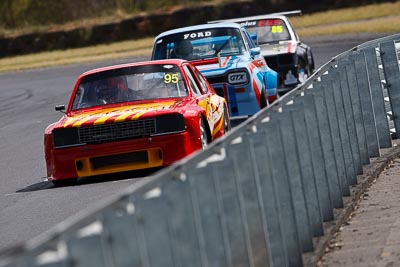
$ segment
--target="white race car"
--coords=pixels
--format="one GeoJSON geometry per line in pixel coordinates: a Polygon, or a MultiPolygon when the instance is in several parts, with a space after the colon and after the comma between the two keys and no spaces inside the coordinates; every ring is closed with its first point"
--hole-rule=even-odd
{"type": "MultiPolygon", "coordinates": [[[[255,40],[257,45],[261,48],[261,54],[265,59],[269,67],[277,71],[279,76],[278,81],[278,90],[279,94],[283,94],[294,88],[299,84],[306,80],[313,72],[315,67],[312,51],[310,46],[300,41],[299,37],[289,19],[287,15],[292,15],[301,14],[301,11],[291,11],[289,12],[279,13],[223,20],[238,23],[247,28],[247,29],[255,40]]],[[[221,22],[219,21],[212,21],[208,23],[221,22]]]]}

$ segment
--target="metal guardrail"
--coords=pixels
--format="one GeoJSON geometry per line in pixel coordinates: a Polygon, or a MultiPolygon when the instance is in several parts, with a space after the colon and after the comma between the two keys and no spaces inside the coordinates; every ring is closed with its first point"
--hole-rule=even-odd
{"type": "Polygon", "coordinates": [[[334,58],[318,70],[302,85],[284,96],[271,106],[261,111],[205,150],[195,154],[157,173],[146,181],[139,181],[120,194],[106,201],[93,210],[83,212],[57,226],[48,233],[0,254],[0,266],[14,267],[31,266],[49,267],[54,266],[143,266],[148,267],[163,266],[302,266],[302,252],[314,251],[312,238],[324,235],[323,222],[334,220],[333,208],[343,208],[343,196],[350,195],[349,186],[357,183],[357,174],[361,174],[363,165],[369,164],[371,158],[380,156],[380,148],[391,147],[390,123],[394,125],[393,136],[400,132],[400,73],[398,56],[400,33],[363,44],[334,58]]]}

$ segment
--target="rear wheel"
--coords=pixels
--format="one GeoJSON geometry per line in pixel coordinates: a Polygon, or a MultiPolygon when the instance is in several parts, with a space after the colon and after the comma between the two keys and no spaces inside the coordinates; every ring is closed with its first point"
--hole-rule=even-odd
{"type": "Polygon", "coordinates": [[[206,127],[203,119],[201,117],[200,120],[200,137],[201,145],[203,150],[208,146],[209,140],[208,142],[208,137],[206,127]]]}
{"type": "Polygon", "coordinates": [[[231,126],[230,121],[228,117],[228,112],[226,106],[224,109],[224,134],[225,134],[231,130],[231,126]]]}

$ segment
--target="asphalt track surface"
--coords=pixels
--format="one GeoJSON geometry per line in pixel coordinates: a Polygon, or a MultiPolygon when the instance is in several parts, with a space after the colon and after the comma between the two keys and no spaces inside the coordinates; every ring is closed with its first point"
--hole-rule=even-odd
{"type": "MultiPolygon", "coordinates": [[[[61,187],[55,187],[44,178],[46,174],[43,147],[43,131],[47,125],[59,119],[62,114],[54,110],[55,105],[67,103],[76,79],[82,72],[98,67],[133,61],[147,60],[147,58],[137,58],[116,61],[75,65],[11,73],[0,74],[0,203],[0,250],[6,249],[42,234],[65,219],[106,199],[134,183],[146,175],[142,173],[137,174],[117,175],[95,179],[85,179],[75,186],[61,187]]],[[[302,40],[312,46],[317,68],[338,54],[364,42],[383,36],[383,34],[361,34],[353,35],[305,38],[302,40]]]]}

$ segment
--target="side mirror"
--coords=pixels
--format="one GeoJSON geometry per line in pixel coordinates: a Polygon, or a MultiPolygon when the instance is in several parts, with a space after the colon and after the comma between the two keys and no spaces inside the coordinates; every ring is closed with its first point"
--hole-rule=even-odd
{"type": "Polygon", "coordinates": [[[250,51],[250,55],[253,57],[257,55],[260,55],[261,51],[261,48],[259,47],[255,47],[257,48],[251,48],[250,51]]]}
{"type": "Polygon", "coordinates": [[[65,111],[65,105],[57,105],[56,107],[55,105],[55,110],[58,111],[62,112],[65,111]]]}

